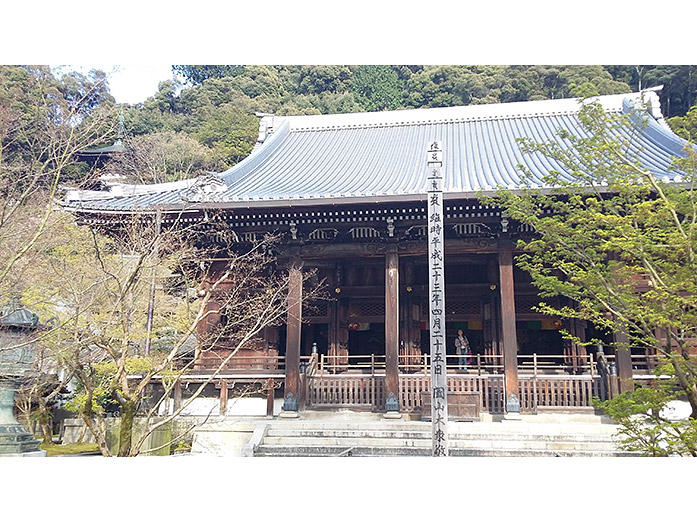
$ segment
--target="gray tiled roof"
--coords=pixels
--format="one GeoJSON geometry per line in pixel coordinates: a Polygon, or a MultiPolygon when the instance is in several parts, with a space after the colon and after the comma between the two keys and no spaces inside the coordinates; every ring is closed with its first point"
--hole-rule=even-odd
{"type": "MultiPolygon", "coordinates": [[[[522,154],[517,138],[528,137],[540,142],[550,140],[562,143],[556,132],[561,128],[582,135],[577,115],[579,103],[575,98],[503,104],[366,113],[282,117],[266,115],[261,121],[260,142],[249,157],[229,170],[219,174],[217,185],[209,186],[202,179],[147,186],[114,186],[110,192],[73,191],[66,196],[67,207],[98,211],[116,211],[210,207],[251,207],[297,205],[305,203],[348,203],[353,201],[402,200],[421,198],[425,191],[426,146],[434,140],[442,141],[444,152],[445,193],[453,197],[466,197],[499,187],[516,188],[522,185],[519,164],[526,165],[537,185],[550,169],[564,170],[556,162],[538,154],[522,154]]],[[[659,177],[673,180],[677,173],[669,169],[672,156],[681,155],[686,142],[669,131],[663,120],[656,92],[648,91],[643,93],[651,108],[648,126],[633,136],[633,144],[643,165],[659,177]]],[[[597,97],[607,112],[627,112],[640,95],[635,93],[597,97]]]]}

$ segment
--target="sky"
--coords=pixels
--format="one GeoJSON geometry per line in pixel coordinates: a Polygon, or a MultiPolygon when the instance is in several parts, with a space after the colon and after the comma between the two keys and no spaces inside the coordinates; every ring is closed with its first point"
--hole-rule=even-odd
{"type": "Polygon", "coordinates": [[[557,0],[501,0],[495,5],[446,0],[429,4],[407,0],[356,0],[341,9],[341,16],[326,10],[322,0],[299,0],[295,2],[267,0],[262,4],[198,0],[197,9],[164,9],[156,2],[122,0],[117,4],[99,5],[90,0],[75,0],[70,9],[49,0],[39,0],[41,16],[33,16],[38,8],[35,2],[11,2],[2,9],[7,20],[32,19],[31,34],[23,23],[7,24],[0,33],[0,64],[87,64],[110,73],[109,86],[118,103],[138,104],[154,94],[160,81],[173,78],[170,64],[597,64],[695,64],[693,33],[690,24],[697,14],[697,1],[675,0],[670,9],[681,17],[659,17],[660,9],[631,0],[589,0],[562,10],[557,0]]]}
{"type": "Polygon", "coordinates": [[[161,81],[173,79],[172,65],[163,64],[151,65],[110,65],[98,64],[86,65],[63,65],[61,70],[67,71],[74,70],[86,74],[92,69],[100,69],[107,73],[110,91],[117,103],[135,104],[140,103],[157,92],[158,85],[161,81]]]}

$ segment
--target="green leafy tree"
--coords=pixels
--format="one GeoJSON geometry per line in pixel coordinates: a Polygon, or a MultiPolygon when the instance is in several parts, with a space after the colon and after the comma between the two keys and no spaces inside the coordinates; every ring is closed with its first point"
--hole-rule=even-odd
{"type": "Polygon", "coordinates": [[[676,134],[693,143],[697,143],[697,104],[689,110],[685,116],[677,116],[667,119],[667,122],[671,128],[676,134]]]}
{"type": "Polygon", "coordinates": [[[352,71],[348,66],[330,65],[314,65],[312,66],[303,66],[301,70],[299,89],[299,94],[318,94],[326,92],[341,93],[348,90],[352,76],[352,71]]]}
{"type": "MultiPolygon", "coordinates": [[[[645,456],[657,457],[678,455],[697,457],[697,419],[691,418],[685,420],[675,415],[672,403],[681,399],[680,388],[675,379],[658,381],[656,386],[638,388],[633,391],[626,391],[608,401],[594,401],[595,405],[602,409],[620,425],[618,445],[624,450],[640,452],[645,456]]],[[[655,370],[657,375],[675,375],[673,370],[669,365],[655,370]]]]}
{"type": "MultiPolygon", "coordinates": [[[[697,153],[690,147],[675,162],[683,183],[669,184],[659,180],[639,163],[631,145],[642,111],[630,115],[608,115],[597,103],[586,103],[578,115],[585,134],[581,136],[559,130],[559,137],[571,145],[563,148],[558,142],[537,143],[531,140],[523,140],[523,152],[543,155],[558,160],[564,171],[550,171],[543,181],[549,190],[525,189],[519,192],[503,191],[497,198],[484,200],[499,205],[516,221],[531,226],[536,233],[532,239],[518,241],[523,252],[518,258],[518,265],[530,274],[542,297],[563,296],[571,299],[576,307],[556,307],[540,304],[540,310],[550,314],[589,321],[603,333],[620,332],[628,335],[631,346],[652,349],[671,370],[678,392],[688,400],[692,410],[691,419],[697,419],[697,367],[693,353],[697,336],[697,257],[694,250],[697,245],[697,153]]],[[[628,396],[633,401],[642,402],[642,396],[628,396]]],[[[629,350],[618,344],[615,350],[629,350]]]]}
{"type": "Polygon", "coordinates": [[[207,115],[192,134],[198,141],[209,147],[229,166],[233,165],[248,156],[256,142],[258,134],[258,119],[253,115],[246,114],[230,104],[217,107],[212,107],[207,110],[207,115]]]}
{"type": "Polygon", "coordinates": [[[229,76],[235,76],[244,71],[245,66],[239,65],[172,65],[172,72],[182,76],[186,82],[191,85],[200,85],[206,80],[212,78],[221,78],[229,76]]]}
{"type": "Polygon", "coordinates": [[[474,104],[486,96],[489,92],[484,79],[485,75],[491,71],[480,74],[470,66],[428,66],[418,73],[411,76],[407,84],[409,106],[415,107],[443,107],[474,104]]]}
{"type": "Polygon", "coordinates": [[[357,102],[362,105],[365,110],[372,111],[393,110],[399,108],[402,102],[404,87],[398,73],[392,67],[383,65],[358,66],[354,72],[351,84],[351,89],[357,102]]]}

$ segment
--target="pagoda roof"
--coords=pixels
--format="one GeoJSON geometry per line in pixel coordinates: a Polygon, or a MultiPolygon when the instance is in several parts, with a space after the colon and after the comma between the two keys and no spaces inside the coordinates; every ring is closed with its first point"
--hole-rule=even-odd
{"type": "Polygon", "coordinates": [[[0,326],[5,327],[36,327],[40,325],[38,315],[24,308],[18,298],[11,298],[0,310],[0,326]]]}
{"type": "MultiPolygon", "coordinates": [[[[537,142],[551,141],[568,148],[568,143],[557,135],[560,128],[584,137],[578,114],[581,102],[576,98],[456,107],[326,115],[283,116],[262,115],[257,145],[246,159],[224,172],[172,183],[145,185],[111,184],[108,191],[68,191],[64,203],[67,208],[80,212],[114,213],[168,211],[276,207],[423,200],[426,192],[426,152],[428,144],[436,140],[441,141],[443,150],[444,193],[446,198],[472,198],[482,191],[493,191],[500,187],[515,189],[532,185],[542,187],[544,176],[551,170],[565,171],[561,164],[539,153],[523,153],[517,139],[529,138],[537,142]],[[521,164],[533,175],[530,181],[522,179],[521,164]]],[[[631,147],[644,167],[665,181],[679,181],[679,173],[671,168],[673,157],[684,156],[685,140],[672,133],[663,119],[656,89],[642,92],[594,97],[608,113],[629,113],[643,100],[648,106],[648,121],[629,135],[631,147]]]]}
{"type": "Polygon", "coordinates": [[[126,152],[126,147],[123,145],[122,140],[119,139],[112,145],[78,151],[78,155],[83,156],[93,156],[108,155],[114,153],[126,152]]]}

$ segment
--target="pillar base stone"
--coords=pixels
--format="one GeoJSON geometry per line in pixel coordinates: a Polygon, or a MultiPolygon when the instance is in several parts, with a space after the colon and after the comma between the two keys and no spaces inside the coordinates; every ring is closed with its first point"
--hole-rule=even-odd
{"type": "Polygon", "coordinates": [[[400,412],[396,411],[388,411],[382,416],[386,419],[402,419],[402,415],[400,412]]]}
{"type": "Polygon", "coordinates": [[[281,411],[279,414],[279,418],[298,418],[300,414],[296,411],[281,411]]]}

